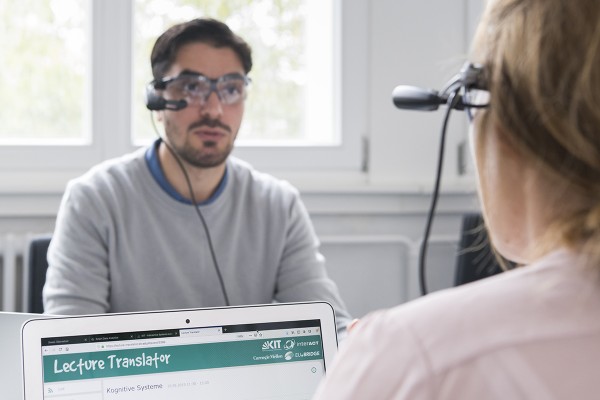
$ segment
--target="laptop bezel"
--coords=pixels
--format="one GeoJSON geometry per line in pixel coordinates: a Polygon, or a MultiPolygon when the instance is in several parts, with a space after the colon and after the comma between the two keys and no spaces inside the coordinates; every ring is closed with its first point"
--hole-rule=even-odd
{"type": "Polygon", "coordinates": [[[23,386],[24,400],[44,400],[44,390],[42,354],[42,338],[100,334],[119,332],[171,329],[183,329],[193,327],[245,324],[299,320],[320,320],[325,370],[330,365],[337,350],[337,337],[334,311],[331,305],[325,302],[300,302],[298,303],[280,303],[240,306],[136,312],[43,318],[35,318],[27,321],[22,325],[21,340],[23,386]]]}

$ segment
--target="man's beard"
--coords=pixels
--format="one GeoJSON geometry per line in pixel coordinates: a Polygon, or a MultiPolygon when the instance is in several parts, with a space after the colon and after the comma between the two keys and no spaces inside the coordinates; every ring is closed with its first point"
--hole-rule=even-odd
{"type": "MultiPolygon", "coordinates": [[[[177,128],[167,121],[165,128],[165,132],[170,146],[178,157],[190,165],[199,168],[212,168],[220,165],[224,163],[234,148],[232,143],[228,143],[227,147],[222,152],[205,152],[204,149],[214,149],[217,145],[216,141],[207,140],[203,141],[201,149],[197,149],[186,140],[180,146],[173,140],[173,136],[177,136],[177,128]],[[175,131],[175,135],[171,134],[175,131]]],[[[233,134],[230,127],[217,120],[210,120],[206,118],[195,123],[191,124],[187,131],[191,131],[202,126],[214,127],[218,126],[229,132],[229,134],[233,134]]]]}
{"type": "MultiPolygon", "coordinates": [[[[197,149],[192,146],[186,141],[180,146],[173,144],[173,140],[170,140],[172,148],[178,156],[188,164],[198,168],[211,168],[220,165],[226,161],[233,148],[232,144],[229,144],[223,151],[216,153],[205,154],[202,149],[197,149]]],[[[216,142],[206,141],[203,144],[203,148],[211,148],[216,146],[216,142]]]]}

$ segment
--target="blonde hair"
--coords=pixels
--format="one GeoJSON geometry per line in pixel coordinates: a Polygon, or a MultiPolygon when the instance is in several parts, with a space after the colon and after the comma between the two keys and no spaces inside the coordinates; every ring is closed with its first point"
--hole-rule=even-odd
{"type": "Polygon", "coordinates": [[[561,245],[582,251],[591,263],[600,263],[600,0],[490,0],[473,42],[473,61],[483,64],[486,72],[490,95],[490,109],[481,122],[481,132],[485,133],[485,125],[492,123],[500,125],[509,144],[554,177],[562,184],[556,190],[566,201],[576,194],[582,205],[568,215],[564,215],[551,226],[542,246],[549,247],[561,245]]]}

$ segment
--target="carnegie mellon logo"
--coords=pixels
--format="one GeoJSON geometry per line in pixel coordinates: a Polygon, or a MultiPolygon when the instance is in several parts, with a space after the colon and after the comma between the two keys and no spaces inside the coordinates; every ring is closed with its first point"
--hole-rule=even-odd
{"type": "Polygon", "coordinates": [[[262,351],[272,351],[281,350],[282,348],[281,344],[281,340],[277,339],[279,340],[268,340],[262,343],[262,351]]]}

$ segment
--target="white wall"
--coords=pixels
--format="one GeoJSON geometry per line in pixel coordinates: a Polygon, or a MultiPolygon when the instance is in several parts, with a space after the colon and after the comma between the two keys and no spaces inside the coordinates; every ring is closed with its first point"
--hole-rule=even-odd
{"type": "MultiPolygon", "coordinates": [[[[436,0],[378,0],[371,3],[370,26],[370,88],[369,97],[371,148],[372,166],[370,170],[370,181],[374,183],[390,183],[416,188],[424,186],[428,189],[435,170],[439,144],[440,128],[445,108],[435,113],[397,110],[391,102],[391,91],[397,84],[407,84],[436,89],[440,89],[449,78],[459,71],[467,56],[473,22],[468,19],[476,17],[482,1],[454,0],[450,1],[436,0]]],[[[458,175],[458,144],[466,139],[467,127],[464,113],[454,113],[450,120],[444,176],[446,186],[461,187],[472,185],[472,177],[464,178],[458,175]]]]}
{"type": "MultiPolygon", "coordinates": [[[[391,98],[392,89],[399,84],[412,84],[439,89],[459,68],[465,59],[475,20],[481,9],[481,0],[342,0],[349,5],[344,15],[343,34],[353,40],[344,42],[343,55],[344,94],[343,121],[346,125],[359,126],[369,140],[369,161],[367,171],[342,172],[330,171],[326,174],[315,176],[268,171],[289,179],[300,188],[321,240],[331,276],[336,280],[351,311],[358,317],[376,308],[395,305],[418,296],[417,257],[435,171],[443,110],[433,113],[408,112],[394,108],[391,98]]],[[[457,170],[458,144],[466,138],[466,118],[457,111],[451,118],[443,180],[443,189],[432,236],[428,275],[430,289],[451,286],[461,214],[478,208],[472,173],[462,177],[457,170]]],[[[10,191],[0,191],[0,235],[7,232],[51,232],[64,185],[50,181],[36,189],[12,187],[10,191]]]]}

